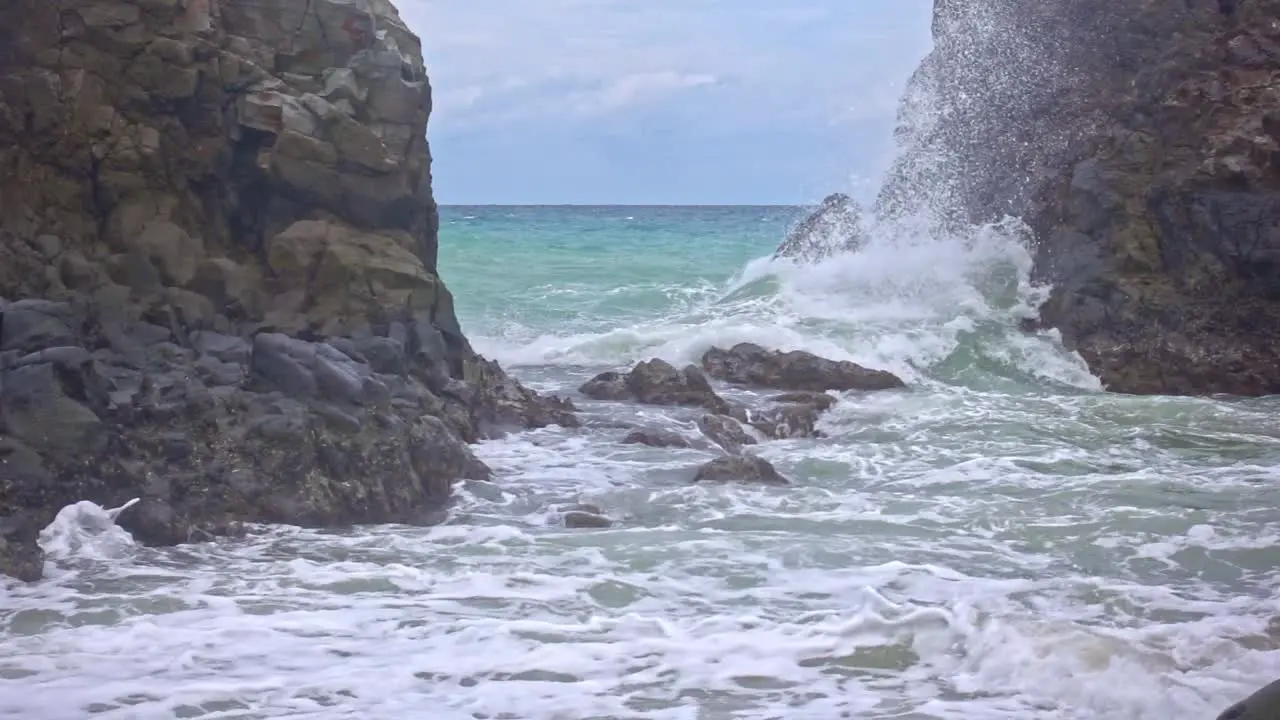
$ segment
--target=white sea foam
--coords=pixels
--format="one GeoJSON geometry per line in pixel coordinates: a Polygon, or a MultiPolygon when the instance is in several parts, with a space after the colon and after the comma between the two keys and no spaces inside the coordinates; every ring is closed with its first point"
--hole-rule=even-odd
{"type": "Polygon", "coordinates": [[[938,234],[919,221],[900,221],[868,227],[869,242],[855,252],[836,254],[816,264],[764,257],[749,263],[728,285],[713,293],[703,289],[676,312],[603,331],[538,333],[511,322],[502,336],[476,339],[477,348],[510,366],[624,366],[653,356],[680,363],[694,362],[710,347],[752,342],[783,350],[798,349],[887,369],[915,382],[930,382],[937,368],[958,353],[972,353],[1008,367],[1008,372],[1088,390],[1100,389],[1077,355],[1064,351],[1053,333],[1030,335],[1017,329],[1019,319],[1032,316],[1049,290],[1029,281],[1031,258],[1021,226],[1011,221],[979,229],[966,238],[938,234]]]}
{"type": "Polygon", "coordinates": [[[630,424],[690,430],[690,417],[669,410],[582,401],[585,428],[549,428],[480,444],[476,451],[497,471],[492,481],[465,483],[448,523],[434,528],[374,527],[334,533],[274,527],[241,539],[170,549],[139,548],[114,522],[121,512],[83,503],[65,509],[41,537],[49,556],[49,580],[37,585],[0,584],[0,718],[429,718],[433,720],[735,720],[856,718],[1197,720],[1209,717],[1280,674],[1280,574],[1273,551],[1280,539],[1280,423],[1275,402],[1104,396],[1076,359],[1049,338],[1022,334],[1015,324],[1045,292],[1028,282],[1029,256],[1015,229],[995,226],[961,239],[882,230],[863,250],[815,265],[757,259],[723,287],[671,289],[680,310],[609,332],[537,337],[519,329],[479,344],[546,390],[569,392],[586,373],[656,355],[687,363],[711,346],[751,341],[889,368],[911,380],[910,391],[844,397],[821,421],[827,438],[772,442],[751,448],[796,482],[790,488],[698,487],[688,482],[708,449],[667,450],[618,444],[630,424]],[[564,509],[581,502],[596,504],[616,523],[605,530],[563,528],[564,509]]]}

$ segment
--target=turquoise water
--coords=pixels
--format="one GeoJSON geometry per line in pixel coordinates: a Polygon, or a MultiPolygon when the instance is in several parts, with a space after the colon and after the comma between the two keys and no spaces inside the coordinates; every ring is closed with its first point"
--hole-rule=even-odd
{"type": "MultiPolygon", "coordinates": [[[[420,718],[424,720],[1006,720],[1207,720],[1280,673],[1280,401],[1110,396],[1052,333],[1028,335],[1017,328],[1049,289],[1028,282],[1031,254],[1016,223],[942,235],[923,222],[868,226],[865,247],[813,265],[774,261],[769,254],[803,210],[787,208],[443,208],[440,265],[474,345],[536,388],[574,398],[584,427],[545,429],[482,443],[476,451],[496,472],[492,481],[463,483],[447,523],[433,528],[371,527],[329,533],[277,526],[240,539],[169,549],[140,548],[95,505],[69,507],[45,533],[49,581],[1,588],[0,717],[53,719],[420,718]],[[750,448],[794,481],[790,488],[691,486],[694,468],[716,455],[707,445],[672,451],[620,444],[634,426],[660,427],[698,439],[694,411],[591,401],[575,390],[590,375],[652,357],[692,363],[708,348],[743,340],[894,370],[910,384],[906,391],[843,395],[821,423],[825,438],[762,442],[750,448]],[[582,501],[598,505],[615,523],[608,529],[567,530],[563,511],[582,501]]],[[[751,391],[721,388],[734,401],[759,402],[751,391]]]]}
{"type": "Polygon", "coordinates": [[[469,333],[493,337],[514,331],[551,332],[567,330],[600,331],[690,309],[720,297],[728,281],[751,260],[771,252],[788,227],[804,215],[804,208],[782,207],[445,207],[441,214],[440,268],[457,297],[459,310],[469,333]]]}

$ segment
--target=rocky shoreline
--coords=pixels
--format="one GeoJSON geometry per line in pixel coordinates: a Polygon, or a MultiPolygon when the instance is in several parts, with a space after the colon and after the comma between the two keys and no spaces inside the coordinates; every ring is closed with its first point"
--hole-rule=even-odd
{"type": "Polygon", "coordinates": [[[313,526],[432,521],[458,479],[489,475],[466,444],[515,429],[576,423],[571,403],[530,392],[471,349],[454,315],[451,296],[435,271],[438,218],[432,194],[426,129],[432,98],[418,41],[386,0],[208,0],[166,1],[16,0],[0,10],[0,573],[34,581],[44,568],[36,534],[67,504],[87,500],[108,507],[139,499],[118,521],[143,543],[174,544],[238,532],[244,523],[283,522],[313,526]]]}
{"type": "Polygon", "coordinates": [[[1111,392],[1142,394],[1260,396],[1280,393],[1280,119],[1275,110],[1280,96],[1280,0],[1191,0],[1175,3],[1074,0],[1052,3],[1029,0],[936,0],[934,14],[934,48],[912,77],[900,111],[899,154],[878,200],[876,215],[889,218],[926,210],[945,225],[994,223],[1009,215],[1025,221],[1036,241],[1033,278],[1054,285],[1038,325],[1058,330],[1111,392]]]}
{"type": "MultiPolygon", "coordinates": [[[[524,428],[579,424],[571,400],[539,396],[472,351],[454,315],[452,297],[435,270],[438,225],[426,135],[431,96],[419,42],[384,0],[190,0],[184,3],[21,0],[0,10],[0,371],[0,573],[36,581],[44,569],[38,534],[62,507],[82,500],[116,508],[136,499],[117,522],[144,544],[178,544],[242,532],[245,523],[282,523],[318,526],[436,521],[456,481],[491,474],[467,444],[524,428]]],[[[587,383],[586,396],[704,408],[699,431],[726,455],[698,471],[697,481],[785,482],[770,466],[741,450],[764,439],[814,435],[817,419],[835,400],[823,391],[902,387],[899,379],[847,363],[744,345],[708,353],[701,368],[676,369],[658,360],[587,383]],[[708,378],[787,391],[767,408],[751,410],[729,404],[712,389],[708,378]]],[[[629,441],[654,444],[690,442],[641,429],[629,441]]],[[[565,521],[592,527],[599,509],[576,508],[565,521]]]]}

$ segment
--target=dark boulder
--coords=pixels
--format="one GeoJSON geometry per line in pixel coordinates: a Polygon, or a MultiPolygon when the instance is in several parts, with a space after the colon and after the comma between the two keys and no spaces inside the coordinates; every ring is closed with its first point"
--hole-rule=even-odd
{"type": "Polygon", "coordinates": [[[698,419],[698,428],[707,437],[729,453],[739,453],[745,445],[757,445],[757,440],[749,434],[735,418],[724,415],[712,414],[707,414],[698,419]]]}
{"type": "Polygon", "coordinates": [[[566,528],[575,529],[601,529],[613,526],[613,521],[605,515],[601,509],[593,505],[576,505],[563,514],[563,522],[566,528]]]}
{"type": "Polygon", "coordinates": [[[754,455],[734,454],[719,457],[701,466],[694,477],[694,482],[739,482],[770,485],[789,485],[790,481],[781,475],[771,463],[754,455]]]}
{"type": "Polygon", "coordinates": [[[730,405],[714,391],[702,370],[692,365],[679,369],[660,358],[638,363],[629,373],[608,372],[598,375],[579,388],[583,394],[598,400],[631,401],[653,405],[705,408],[715,413],[728,414],[732,412],[730,405]]]}
{"type": "Polygon", "coordinates": [[[691,448],[692,444],[689,439],[678,433],[665,430],[641,428],[632,431],[625,436],[621,443],[626,444],[642,445],[659,448],[691,448]]]}
{"type": "Polygon", "coordinates": [[[727,350],[712,348],[703,355],[702,366],[712,377],[738,385],[796,391],[824,392],[829,390],[844,391],[860,390],[869,391],[905,388],[905,382],[889,372],[868,369],[850,361],[831,361],[803,351],[780,352],[768,350],[756,344],[742,343],[727,350]]]}
{"type": "Polygon", "coordinates": [[[752,412],[749,421],[751,425],[769,438],[782,440],[791,438],[820,437],[821,433],[815,429],[823,409],[816,405],[797,403],[788,403],[758,411],[752,412]]]}

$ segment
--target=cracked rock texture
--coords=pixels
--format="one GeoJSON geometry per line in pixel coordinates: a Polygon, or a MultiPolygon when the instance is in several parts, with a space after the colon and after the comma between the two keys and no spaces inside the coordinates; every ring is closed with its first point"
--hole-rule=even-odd
{"type": "Polygon", "coordinates": [[[448,499],[453,481],[488,475],[466,443],[507,430],[575,422],[571,404],[527,390],[472,351],[459,326],[450,294],[436,272],[437,217],[426,134],[431,95],[419,43],[387,0],[8,0],[0,6],[0,572],[37,579],[43,566],[35,535],[63,505],[85,499],[110,507],[141,497],[118,521],[146,543],[176,543],[236,531],[246,521],[314,525],[429,521],[448,499]]]}
{"type": "Polygon", "coordinates": [[[902,153],[878,202],[881,216],[929,210],[953,226],[997,221],[1007,214],[1025,220],[1036,240],[1035,278],[1052,282],[1055,290],[1040,312],[1043,326],[1057,329],[1111,390],[1130,393],[1262,395],[1280,393],[1280,0],[935,0],[934,48],[912,79],[902,106],[899,136],[902,153]]]}

